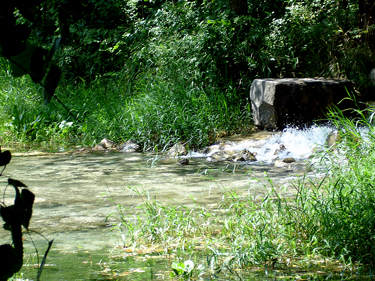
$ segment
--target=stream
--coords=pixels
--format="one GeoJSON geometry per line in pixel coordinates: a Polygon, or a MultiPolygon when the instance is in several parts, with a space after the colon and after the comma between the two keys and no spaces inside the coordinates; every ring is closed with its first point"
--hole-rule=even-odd
{"type": "MultiPolygon", "coordinates": [[[[224,191],[228,189],[234,189],[239,193],[263,194],[267,185],[266,175],[272,180],[275,186],[290,186],[293,180],[302,175],[314,176],[309,167],[314,150],[324,145],[331,128],[313,127],[305,130],[288,129],[281,133],[260,132],[249,136],[230,137],[222,140],[221,145],[213,146],[208,154],[196,152],[188,154],[189,165],[178,165],[178,159],[164,159],[140,153],[95,153],[81,154],[63,153],[32,155],[28,154],[14,155],[0,179],[3,191],[9,176],[25,183],[36,196],[32,219],[30,223],[31,236],[42,258],[48,242],[36,233],[42,233],[48,240],[55,239],[42,275],[42,280],[107,280],[97,274],[105,265],[112,250],[123,243],[119,231],[111,231],[117,216],[107,217],[116,211],[116,203],[130,209],[142,204],[142,199],[135,195],[129,187],[133,187],[166,204],[192,206],[197,203],[209,209],[215,207],[220,201],[224,191]],[[250,162],[213,161],[209,156],[216,150],[240,150],[246,148],[256,154],[257,161],[250,162]],[[275,165],[276,161],[287,157],[296,159],[296,163],[282,166],[275,165]],[[281,144],[286,148],[276,153],[281,144]]],[[[146,280],[159,279],[158,271],[167,271],[171,264],[150,260],[147,267],[138,265],[131,259],[125,264],[129,271],[140,270],[137,274],[123,280],[146,280]]],[[[24,274],[23,279],[35,280],[36,272],[33,265],[38,263],[30,236],[24,233],[25,265],[21,270],[24,274]]],[[[0,244],[11,243],[9,232],[0,229],[0,244]]],[[[10,206],[14,197],[13,189],[7,187],[5,194],[5,202],[10,206]]]]}

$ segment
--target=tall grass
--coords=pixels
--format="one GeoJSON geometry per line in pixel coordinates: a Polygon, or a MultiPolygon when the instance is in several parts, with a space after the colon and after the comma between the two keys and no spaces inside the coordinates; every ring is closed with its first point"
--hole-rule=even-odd
{"type": "Polygon", "coordinates": [[[110,78],[106,80],[101,79],[87,85],[80,83],[74,86],[62,83],[55,94],[65,107],[55,100],[47,107],[42,103],[38,87],[26,78],[14,79],[3,70],[1,78],[4,86],[1,90],[3,108],[0,112],[1,124],[0,128],[3,132],[4,139],[33,143],[54,143],[59,142],[68,144],[92,145],[106,137],[118,142],[132,139],[143,145],[144,149],[157,148],[162,150],[179,141],[186,143],[191,148],[199,148],[214,142],[220,134],[230,134],[236,132],[243,132],[251,128],[250,108],[244,108],[237,95],[236,89],[229,87],[224,91],[213,87],[201,88],[184,79],[171,80],[164,77],[154,76],[149,73],[144,74],[138,78],[137,83],[129,87],[126,77],[110,78]]]}
{"type": "Polygon", "coordinates": [[[174,253],[179,261],[195,258],[195,262],[205,266],[205,274],[217,274],[224,271],[234,273],[233,269],[261,268],[265,271],[284,269],[281,274],[296,274],[300,270],[323,271],[326,277],[335,272],[350,271],[351,275],[372,273],[375,265],[375,192],[374,188],[375,168],[373,164],[375,160],[375,135],[368,117],[372,115],[359,110],[359,118],[349,119],[340,111],[331,111],[331,120],[340,132],[341,142],[330,148],[325,149],[319,157],[319,173],[314,177],[302,177],[294,181],[292,190],[274,186],[270,179],[265,188],[265,196],[255,198],[249,193],[241,193],[231,190],[223,192],[222,199],[214,208],[208,209],[197,204],[193,207],[166,205],[134,189],[131,190],[144,199],[144,203],[137,207],[136,212],[132,209],[124,209],[119,205],[121,223],[117,226],[128,238],[127,243],[135,249],[139,247],[156,247],[174,253]]]}
{"type": "Polygon", "coordinates": [[[2,145],[20,143],[26,144],[32,142],[40,144],[43,143],[58,144],[63,140],[70,140],[72,137],[72,125],[63,113],[59,112],[55,107],[48,107],[43,104],[41,93],[41,88],[33,83],[29,77],[15,78],[10,75],[9,69],[4,61],[0,61],[0,76],[0,140],[2,145]]]}
{"type": "Polygon", "coordinates": [[[353,110],[357,117],[346,118],[344,112],[337,109],[331,112],[331,120],[336,126],[342,140],[335,148],[322,158],[328,171],[327,178],[317,186],[305,193],[301,198],[305,205],[311,220],[316,222],[313,226],[313,236],[319,241],[323,241],[322,250],[346,260],[359,262],[366,265],[375,266],[375,250],[373,241],[375,237],[375,223],[374,214],[375,210],[374,199],[374,160],[375,134],[372,123],[373,109],[369,108],[365,110],[357,109],[353,110]]]}
{"type": "Polygon", "coordinates": [[[166,83],[158,79],[150,79],[137,89],[140,93],[135,97],[127,101],[127,105],[124,112],[123,125],[127,130],[129,135],[147,146],[152,146],[159,143],[163,146],[180,141],[187,143],[191,147],[201,147],[212,143],[220,132],[230,133],[235,131],[240,132],[245,130],[247,125],[242,122],[248,122],[247,128],[250,128],[251,124],[250,113],[241,107],[235,89],[228,89],[226,93],[214,88],[208,88],[204,89],[176,81],[176,83],[166,83]]]}

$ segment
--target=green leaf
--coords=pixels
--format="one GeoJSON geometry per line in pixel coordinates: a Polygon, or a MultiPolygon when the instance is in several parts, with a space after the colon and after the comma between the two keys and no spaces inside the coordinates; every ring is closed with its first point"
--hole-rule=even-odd
{"type": "Polygon", "coordinates": [[[85,123],[82,127],[82,131],[85,132],[87,131],[87,123],[85,123]]]}
{"type": "Polygon", "coordinates": [[[35,49],[35,46],[29,43],[26,43],[26,48],[21,54],[11,57],[10,61],[10,65],[12,70],[12,75],[15,77],[19,77],[24,75],[30,72],[30,61],[35,49]]]}
{"type": "Polygon", "coordinates": [[[184,271],[185,271],[185,267],[184,263],[179,263],[173,262],[172,265],[172,269],[175,274],[175,276],[179,276],[183,275],[184,271]]]}

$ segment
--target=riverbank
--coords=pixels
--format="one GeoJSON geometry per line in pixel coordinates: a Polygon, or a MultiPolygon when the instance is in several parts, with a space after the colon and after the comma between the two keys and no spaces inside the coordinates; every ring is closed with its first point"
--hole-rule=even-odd
{"type": "MultiPolygon", "coordinates": [[[[319,176],[315,173],[298,175],[291,170],[276,168],[273,164],[251,163],[209,162],[205,159],[193,158],[188,165],[179,165],[175,162],[150,162],[140,153],[117,153],[83,154],[72,156],[54,155],[15,157],[7,168],[5,176],[14,176],[28,184],[37,197],[32,224],[44,233],[57,238],[54,250],[58,253],[70,252],[70,255],[103,254],[102,269],[92,267],[95,274],[121,280],[122,276],[146,276],[138,271],[166,276],[173,272],[183,276],[208,277],[215,274],[224,280],[233,280],[233,271],[246,278],[256,275],[260,278],[291,278],[323,277],[333,280],[347,276],[353,278],[367,276],[371,260],[366,243],[373,230],[371,221],[372,205],[371,181],[373,153],[363,154],[361,150],[372,151],[371,130],[364,136],[360,128],[346,126],[346,133],[342,132],[342,139],[335,147],[318,153],[319,176]],[[364,141],[353,143],[353,133],[363,137],[364,141]],[[196,265],[193,270],[181,269],[191,261],[196,265]]],[[[82,262],[90,262],[88,257],[82,262]]]]}

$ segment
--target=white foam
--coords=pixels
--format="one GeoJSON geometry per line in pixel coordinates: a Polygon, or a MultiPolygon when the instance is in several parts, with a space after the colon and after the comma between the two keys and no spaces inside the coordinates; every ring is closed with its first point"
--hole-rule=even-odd
{"type": "Polygon", "coordinates": [[[313,127],[302,129],[294,128],[290,128],[284,129],[282,134],[273,136],[269,139],[267,141],[264,146],[257,151],[257,157],[258,161],[270,162],[276,159],[277,157],[283,159],[281,158],[291,157],[297,160],[306,159],[310,157],[314,153],[314,149],[315,149],[324,145],[328,135],[333,129],[329,127],[325,127],[311,126],[313,127]],[[275,153],[280,146],[281,145],[285,146],[285,150],[275,154],[275,153]]]}
{"type": "Polygon", "coordinates": [[[325,144],[328,134],[333,130],[332,127],[326,126],[317,126],[315,125],[305,129],[291,128],[286,128],[283,132],[277,133],[266,139],[248,139],[241,141],[224,142],[225,144],[211,146],[209,154],[193,153],[189,157],[208,157],[219,150],[230,151],[238,151],[246,149],[256,154],[257,162],[269,163],[273,162],[276,158],[284,159],[282,158],[291,157],[300,160],[309,158],[314,152],[316,148],[321,147],[325,144]],[[282,151],[278,151],[282,144],[286,148],[282,151]]]}

